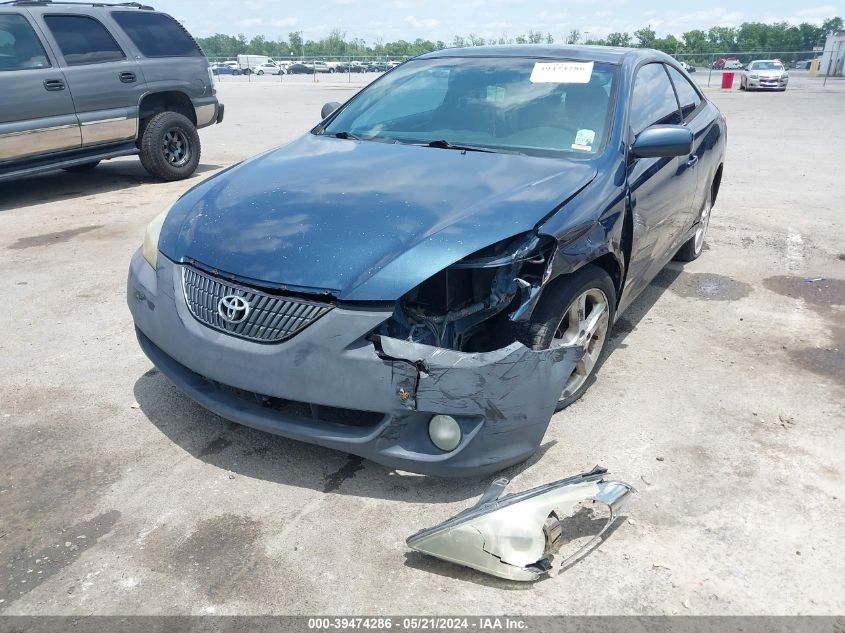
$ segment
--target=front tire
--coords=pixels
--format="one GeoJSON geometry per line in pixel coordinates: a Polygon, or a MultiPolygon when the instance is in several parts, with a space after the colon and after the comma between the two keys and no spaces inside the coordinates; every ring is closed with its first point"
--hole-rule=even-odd
{"type": "Polygon", "coordinates": [[[586,351],[565,384],[556,406],[556,411],[560,411],[580,398],[592,382],[608,338],[608,334],[615,318],[616,298],[615,285],[606,271],[595,265],[589,263],[574,273],[560,277],[546,289],[526,328],[517,334],[517,340],[534,350],[547,349],[554,346],[584,345],[586,351]]]}
{"type": "Polygon", "coordinates": [[[193,123],[184,115],[174,112],[162,112],[152,117],[144,128],[140,145],[140,159],[145,169],[152,175],[168,181],[182,180],[189,177],[195,172],[200,160],[201,148],[199,136],[193,123]]]}

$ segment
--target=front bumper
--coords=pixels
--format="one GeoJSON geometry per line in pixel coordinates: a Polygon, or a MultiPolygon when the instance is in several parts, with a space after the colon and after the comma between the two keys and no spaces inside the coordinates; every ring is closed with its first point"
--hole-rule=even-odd
{"type": "Polygon", "coordinates": [[[752,89],[769,90],[779,90],[786,89],[788,83],[788,79],[785,80],[781,79],[751,79],[749,78],[747,82],[747,87],[752,89]]]}
{"type": "Polygon", "coordinates": [[[379,350],[367,336],[392,313],[392,309],[363,309],[338,306],[290,339],[273,345],[240,339],[201,324],[190,314],[182,292],[181,267],[160,254],[156,272],[137,251],[129,270],[127,297],[141,347],[154,364],[190,397],[219,416],[271,433],[344,451],[402,470],[440,476],[471,476],[491,473],[526,459],[536,451],[543,437],[564,384],[582,353],[580,346],[533,351],[518,343],[490,353],[463,353],[382,337],[379,350]],[[435,447],[428,435],[428,420],[438,413],[454,417],[462,428],[462,439],[455,449],[446,453],[435,447]],[[314,411],[344,409],[343,421],[314,411]]]}

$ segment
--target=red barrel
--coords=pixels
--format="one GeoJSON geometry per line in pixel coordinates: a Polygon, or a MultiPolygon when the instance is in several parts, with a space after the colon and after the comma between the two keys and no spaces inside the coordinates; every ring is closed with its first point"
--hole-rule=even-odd
{"type": "Polygon", "coordinates": [[[723,72],[722,79],[721,88],[730,90],[732,88],[734,77],[734,72],[723,72]]]}

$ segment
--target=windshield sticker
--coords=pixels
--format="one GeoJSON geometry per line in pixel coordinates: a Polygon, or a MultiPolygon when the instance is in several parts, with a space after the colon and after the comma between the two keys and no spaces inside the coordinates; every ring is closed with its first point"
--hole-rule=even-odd
{"type": "Polygon", "coordinates": [[[593,143],[595,139],[595,133],[593,130],[585,129],[579,129],[576,135],[574,143],[571,145],[572,149],[587,151],[591,151],[593,143]]]}
{"type": "Polygon", "coordinates": [[[592,74],[594,64],[591,60],[590,62],[542,62],[535,63],[530,79],[531,83],[566,83],[583,84],[589,82],[592,74]]]}

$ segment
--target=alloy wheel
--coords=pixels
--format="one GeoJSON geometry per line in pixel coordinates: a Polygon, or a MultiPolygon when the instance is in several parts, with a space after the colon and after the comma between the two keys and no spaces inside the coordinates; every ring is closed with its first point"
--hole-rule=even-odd
{"type": "Polygon", "coordinates": [[[610,306],[606,294],[600,288],[589,288],[576,297],[567,309],[553,337],[552,346],[566,346],[579,345],[584,347],[585,352],[564,386],[561,399],[569,398],[583,386],[591,374],[597,363],[606,341],[609,327],[610,306]]]}
{"type": "Polygon", "coordinates": [[[708,195],[698,226],[694,235],[694,250],[696,255],[700,253],[702,249],[707,228],[708,228],[712,204],[710,195],[708,195]]]}
{"type": "Polygon", "coordinates": [[[190,146],[187,138],[183,131],[177,128],[172,128],[165,133],[163,140],[163,149],[164,157],[170,165],[177,167],[182,167],[190,160],[190,146]]]}

